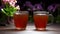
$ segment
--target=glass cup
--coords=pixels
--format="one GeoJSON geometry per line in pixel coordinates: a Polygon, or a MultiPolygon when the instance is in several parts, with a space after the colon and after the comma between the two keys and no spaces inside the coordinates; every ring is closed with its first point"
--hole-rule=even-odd
{"type": "Polygon", "coordinates": [[[16,29],[23,30],[27,29],[26,28],[26,27],[28,20],[28,12],[26,11],[18,11],[20,12],[15,12],[14,15],[13,19],[14,17],[14,23],[16,27],[16,29]]]}
{"type": "Polygon", "coordinates": [[[48,21],[48,12],[44,11],[35,11],[34,13],[33,11],[33,16],[36,29],[37,30],[46,30],[46,26],[48,21]]]}

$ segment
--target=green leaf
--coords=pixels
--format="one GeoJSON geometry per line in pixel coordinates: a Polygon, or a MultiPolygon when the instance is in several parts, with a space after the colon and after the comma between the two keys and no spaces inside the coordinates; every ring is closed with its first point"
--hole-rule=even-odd
{"type": "Polygon", "coordinates": [[[17,10],[16,8],[8,5],[7,4],[5,8],[3,8],[2,13],[3,11],[6,15],[10,16],[13,16],[14,12],[18,11],[17,10]]]}

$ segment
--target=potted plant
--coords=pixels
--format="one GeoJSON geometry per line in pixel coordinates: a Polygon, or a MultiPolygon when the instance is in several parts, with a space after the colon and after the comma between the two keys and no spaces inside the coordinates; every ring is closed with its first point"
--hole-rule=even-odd
{"type": "MultiPolygon", "coordinates": [[[[10,23],[9,24],[12,22],[13,18],[14,11],[15,13],[17,10],[16,6],[15,8],[15,3],[7,1],[8,2],[3,2],[5,3],[4,8],[1,9],[3,14],[4,14],[8,17],[6,17],[8,19],[4,19],[6,20],[10,23]]],[[[2,17],[4,18],[6,18],[4,17],[2,17]]]]}

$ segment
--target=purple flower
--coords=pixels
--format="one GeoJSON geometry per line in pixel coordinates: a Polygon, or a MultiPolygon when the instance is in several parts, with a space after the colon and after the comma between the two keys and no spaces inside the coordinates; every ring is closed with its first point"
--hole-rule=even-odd
{"type": "Polygon", "coordinates": [[[26,1],[24,5],[22,6],[26,6],[29,7],[28,10],[33,10],[34,6],[32,5],[30,1],[26,1]]]}
{"type": "Polygon", "coordinates": [[[49,10],[47,11],[53,11],[54,12],[55,11],[57,7],[56,4],[51,4],[53,5],[49,5],[47,9],[49,10]]]}
{"type": "Polygon", "coordinates": [[[36,11],[37,10],[43,10],[43,8],[41,4],[35,4],[36,11]]]}
{"type": "Polygon", "coordinates": [[[26,1],[24,5],[24,6],[31,7],[32,7],[32,5],[30,1],[26,1]]]}
{"type": "Polygon", "coordinates": [[[32,10],[43,10],[43,6],[42,8],[41,4],[38,4],[32,5],[30,1],[26,1],[24,5],[25,6],[29,7],[31,11],[32,10]]]}

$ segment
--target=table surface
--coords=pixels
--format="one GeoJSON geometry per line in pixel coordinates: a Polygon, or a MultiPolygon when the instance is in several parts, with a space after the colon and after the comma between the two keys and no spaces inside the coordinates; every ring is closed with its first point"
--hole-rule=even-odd
{"type": "Polygon", "coordinates": [[[28,24],[26,30],[20,31],[22,30],[16,30],[14,26],[8,27],[1,27],[0,30],[0,34],[60,34],[60,25],[55,25],[57,24],[53,25],[49,25],[46,27],[46,31],[36,31],[35,28],[34,24],[28,24]]]}

